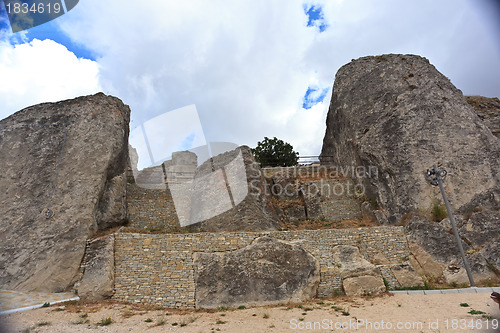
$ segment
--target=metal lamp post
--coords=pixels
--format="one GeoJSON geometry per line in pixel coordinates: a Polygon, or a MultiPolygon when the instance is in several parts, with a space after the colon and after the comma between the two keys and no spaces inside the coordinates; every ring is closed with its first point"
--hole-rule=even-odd
{"type": "Polygon", "coordinates": [[[447,174],[446,169],[438,168],[435,164],[432,169],[427,169],[427,175],[430,179],[430,183],[435,186],[439,186],[450,220],[454,234],[456,238],[459,249],[464,262],[465,267],[471,287],[475,287],[470,267],[467,259],[465,255],[461,240],[459,236],[454,217],[451,210],[450,205],[445,192],[443,184],[443,181],[447,174]]]}

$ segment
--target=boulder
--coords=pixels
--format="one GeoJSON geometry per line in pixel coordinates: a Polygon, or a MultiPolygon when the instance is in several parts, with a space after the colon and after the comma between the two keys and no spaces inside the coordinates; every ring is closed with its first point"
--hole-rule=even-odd
{"type": "MultiPolygon", "coordinates": [[[[269,231],[278,229],[278,219],[277,214],[271,202],[268,186],[259,165],[254,159],[249,147],[242,146],[230,151],[216,156],[206,161],[196,169],[191,187],[190,211],[182,226],[191,225],[194,230],[215,232],[224,231],[269,231]]],[[[177,209],[177,196],[172,184],[168,183],[177,209]]]]}
{"type": "Polygon", "coordinates": [[[368,296],[380,294],[385,292],[386,288],[382,276],[358,276],[356,277],[347,278],[343,280],[343,285],[344,291],[347,296],[368,296]]]}
{"type": "Polygon", "coordinates": [[[500,236],[500,213],[485,209],[481,211],[473,213],[466,223],[461,226],[459,231],[462,238],[466,240],[469,245],[473,248],[479,248],[500,236]]]}
{"type": "Polygon", "coordinates": [[[75,284],[79,297],[83,300],[92,301],[99,301],[111,297],[114,291],[114,235],[112,234],[89,241],[84,258],[84,272],[80,281],[75,284]]]}
{"type": "Polygon", "coordinates": [[[434,199],[440,197],[439,188],[430,185],[426,179],[426,170],[437,164],[448,170],[445,186],[453,207],[457,210],[476,200],[478,205],[488,197],[496,198],[490,205],[492,209],[499,209],[500,159],[500,142],[486,126],[473,109],[465,100],[461,92],[425,58],[413,55],[384,55],[357,59],[344,66],[337,72],[326,123],[327,127],[320,158],[322,164],[332,164],[336,166],[348,166],[371,170],[376,167],[377,173],[363,173],[359,180],[365,185],[367,195],[375,195],[379,205],[386,214],[390,224],[396,224],[409,214],[420,212],[428,212],[434,199]]]}
{"type": "Polygon", "coordinates": [[[0,228],[0,284],[3,289],[14,289],[24,291],[35,291],[58,292],[68,290],[76,281],[88,238],[98,230],[126,222],[125,177],[128,161],[128,141],[130,109],[117,98],[100,94],[54,103],[45,103],[26,108],[0,121],[0,167],[2,171],[0,178],[0,213],[2,217],[0,228]]]}
{"type": "Polygon", "coordinates": [[[267,304],[305,301],[316,296],[316,292],[320,279],[320,270],[319,261],[298,244],[287,243],[270,237],[259,237],[251,244],[241,249],[229,252],[213,253],[195,253],[194,257],[196,296],[196,308],[214,308],[218,306],[261,305],[267,304]]]}
{"type": "MultiPolygon", "coordinates": [[[[439,223],[426,220],[419,217],[415,217],[408,222],[405,230],[409,243],[411,255],[410,261],[419,274],[438,277],[443,276],[447,283],[469,283],[464,266],[449,219],[445,219],[439,223]]],[[[470,265],[475,282],[486,280],[497,277],[500,272],[500,253],[498,245],[498,213],[485,210],[473,214],[468,220],[463,216],[457,215],[457,223],[463,247],[470,265]]]]}
{"type": "Polygon", "coordinates": [[[397,265],[392,265],[390,269],[394,276],[398,282],[402,287],[409,287],[420,286],[424,284],[423,280],[417,273],[413,268],[409,262],[397,265]]]}
{"type": "MultiPolygon", "coordinates": [[[[418,245],[436,261],[445,264],[450,263],[460,257],[460,252],[454,234],[449,229],[445,228],[442,224],[424,219],[420,217],[413,217],[404,228],[409,242],[418,245]]],[[[464,242],[462,243],[465,252],[471,248],[464,242]]]]}
{"type": "Polygon", "coordinates": [[[421,247],[414,243],[409,243],[409,246],[411,254],[409,258],[409,261],[415,270],[417,274],[423,276],[423,275],[428,276],[440,277],[445,269],[446,265],[442,263],[438,262],[428,253],[421,247]]]}
{"type": "Polygon", "coordinates": [[[332,248],[332,257],[335,263],[339,270],[340,276],[343,278],[347,278],[359,276],[381,276],[380,270],[376,266],[372,264],[363,257],[360,252],[358,247],[353,246],[349,245],[339,245],[332,248]]]}

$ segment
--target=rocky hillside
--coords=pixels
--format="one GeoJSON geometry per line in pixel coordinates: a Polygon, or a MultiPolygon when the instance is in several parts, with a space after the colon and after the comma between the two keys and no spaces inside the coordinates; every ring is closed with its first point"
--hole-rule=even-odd
{"type": "Polygon", "coordinates": [[[75,282],[84,253],[87,240],[96,231],[124,223],[127,217],[125,194],[126,186],[125,172],[128,159],[129,109],[119,99],[101,94],[53,103],[45,103],[29,107],[18,112],[0,122],[0,188],[0,210],[1,214],[0,235],[0,285],[5,289],[31,290],[56,292],[67,290],[75,282]]]}

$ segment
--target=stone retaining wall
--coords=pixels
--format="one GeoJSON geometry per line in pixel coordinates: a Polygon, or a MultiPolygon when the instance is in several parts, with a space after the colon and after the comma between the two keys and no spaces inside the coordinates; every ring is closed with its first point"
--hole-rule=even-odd
{"type": "Polygon", "coordinates": [[[113,298],[122,301],[152,304],[160,306],[193,308],[195,304],[195,292],[193,257],[194,252],[212,252],[233,251],[248,245],[255,239],[265,235],[289,242],[298,242],[321,262],[321,281],[316,294],[320,297],[326,297],[342,291],[342,282],[338,272],[338,268],[331,255],[331,248],[338,245],[353,245],[358,247],[367,260],[374,262],[374,258],[383,255],[387,260],[386,264],[402,262],[409,256],[408,244],[402,227],[376,227],[374,228],[285,231],[259,232],[208,233],[160,234],[116,233],[115,238],[115,292],[113,298]]]}
{"type": "Polygon", "coordinates": [[[149,189],[138,186],[135,184],[127,184],[127,200],[129,219],[128,227],[153,231],[162,231],[169,232],[179,230],[179,223],[173,200],[169,190],[165,185],[165,189],[149,189]]]}

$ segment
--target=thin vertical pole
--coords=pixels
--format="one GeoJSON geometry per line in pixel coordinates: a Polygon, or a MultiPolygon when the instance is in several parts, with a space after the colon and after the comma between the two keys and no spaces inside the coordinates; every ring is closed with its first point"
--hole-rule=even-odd
{"type": "Polygon", "coordinates": [[[438,172],[439,172],[435,165],[434,168],[438,174],[437,177],[439,187],[448,213],[454,234],[456,238],[459,249],[464,262],[465,267],[471,287],[476,287],[472,276],[471,270],[462,245],[462,242],[459,236],[454,217],[452,213],[450,205],[445,192],[441,177],[438,172]]]}

